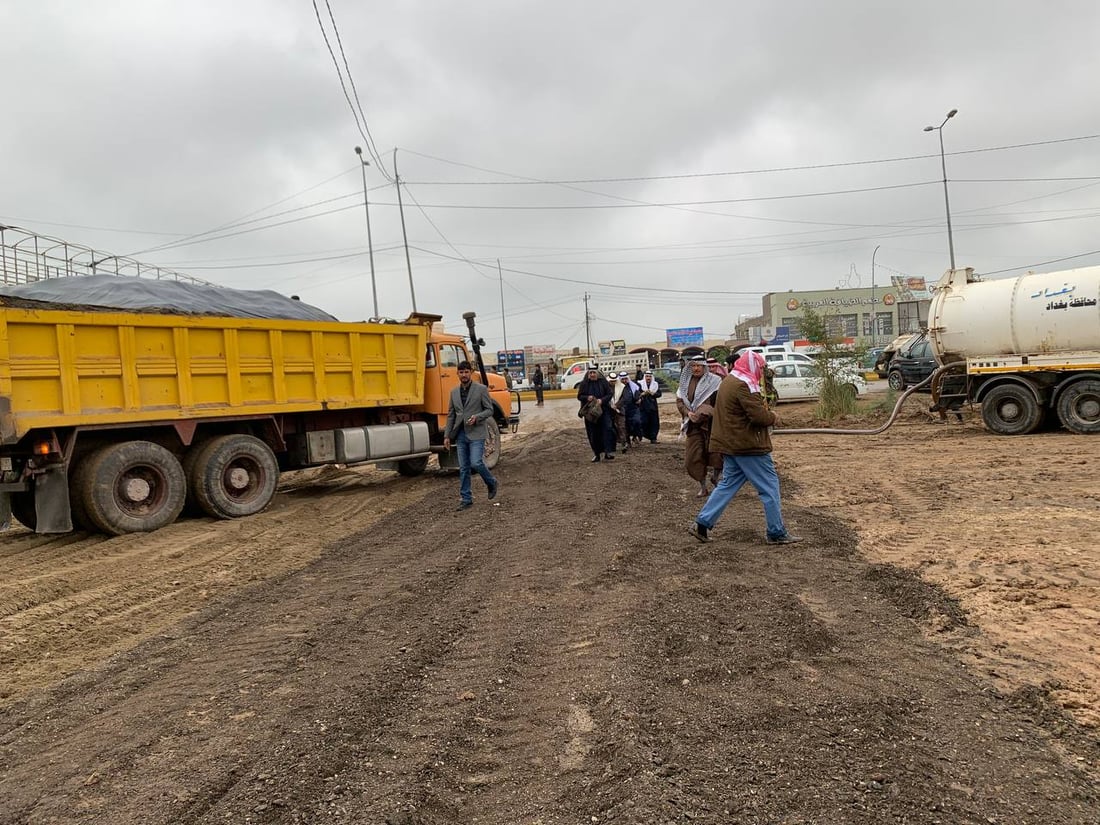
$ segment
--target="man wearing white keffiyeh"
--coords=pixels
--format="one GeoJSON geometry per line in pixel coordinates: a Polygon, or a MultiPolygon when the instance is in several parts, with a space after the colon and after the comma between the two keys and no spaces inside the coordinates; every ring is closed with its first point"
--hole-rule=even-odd
{"type": "Polygon", "coordinates": [[[700,484],[699,497],[708,496],[707,475],[711,471],[711,484],[716,484],[722,465],[721,455],[711,455],[709,448],[709,439],[715,396],[722,379],[708,371],[705,357],[697,356],[690,360],[690,370],[683,373],[676,395],[677,407],[683,417],[686,436],[685,449],[685,467],[690,477],[700,484]]]}

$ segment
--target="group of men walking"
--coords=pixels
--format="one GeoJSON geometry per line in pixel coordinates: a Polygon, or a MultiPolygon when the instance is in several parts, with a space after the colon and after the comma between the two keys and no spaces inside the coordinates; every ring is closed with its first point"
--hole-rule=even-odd
{"type": "MultiPolygon", "coordinates": [[[[728,359],[730,370],[716,368],[701,356],[692,359],[683,374],[675,396],[685,435],[685,464],[688,474],[700,484],[698,496],[708,498],[688,531],[700,542],[709,542],[715,525],[737,492],[748,482],[755,488],[764,507],[767,544],[792,544],[803,540],[787,531],[782,517],[778,474],[772,460],[771,428],[779,423],[779,416],[767,406],[762,393],[765,370],[765,357],[748,349],[728,359]]],[[[651,371],[644,371],[635,381],[626,371],[605,377],[593,366],[578,387],[577,396],[594,462],[614,460],[616,449],[624,453],[646,440],[656,444],[660,428],[658,404],[662,389],[651,371]]],[[[490,501],[497,496],[498,483],[484,463],[485,423],[493,411],[487,388],[472,381],[472,366],[466,361],[458,365],[459,385],[452,390],[443,446],[449,450],[453,439],[457,445],[460,470],[460,511],[472,507],[471,479],[475,472],[484,480],[490,501]]]]}
{"type": "Polygon", "coordinates": [[[624,454],[632,447],[644,442],[657,443],[660,425],[657,399],[661,396],[661,387],[651,371],[645,371],[635,380],[625,371],[605,376],[593,366],[578,386],[577,398],[582,405],[577,415],[584,419],[588,441],[593,453],[592,463],[604,460],[613,460],[618,449],[624,454]]]}

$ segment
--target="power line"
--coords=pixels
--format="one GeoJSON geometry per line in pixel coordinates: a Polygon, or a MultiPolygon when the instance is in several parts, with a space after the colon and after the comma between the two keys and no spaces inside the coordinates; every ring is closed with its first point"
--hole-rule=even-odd
{"type": "Polygon", "coordinates": [[[378,169],[387,180],[393,183],[393,179],[389,174],[384,165],[377,149],[359,98],[355,82],[342,44],[342,40],[329,0],[325,0],[326,6],[338,46],[348,80],[351,86],[357,110],[366,135],[365,139],[368,144],[368,150],[375,161],[378,169]]]}
{"type": "MultiPolygon", "coordinates": [[[[529,205],[435,204],[425,204],[426,208],[523,211],[562,211],[585,210],[626,209],[704,205],[716,205],[823,197],[913,188],[940,184],[941,180],[932,181],[918,181],[873,187],[862,187],[849,189],[741,198],[677,202],[642,202],[618,204],[529,205]]],[[[813,223],[804,221],[787,221],[801,223],[813,223]]],[[[748,217],[746,216],[730,216],[726,217],[748,217]]]]}
{"type": "MultiPolygon", "coordinates": [[[[938,153],[807,165],[701,173],[684,173],[664,175],[548,180],[532,178],[452,160],[410,150],[405,150],[427,159],[484,172],[522,179],[511,181],[418,181],[417,184],[448,185],[545,185],[638,182],[751,175],[796,171],[801,171],[904,162],[940,157],[938,153]]],[[[953,156],[1000,151],[1098,139],[1100,133],[1073,137],[948,152],[946,156],[953,156]]]]}
{"type": "Polygon", "coordinates": [[[1091,251],[1030,264],[1028,265],[1003,269],[979,273],[983,275],[991,275],[1022,270],[1029,270],[1038,267],[1096,255],[1100,255],[1100,249],[1091,251]]]}
{"type": "MultiPolygon", "coordinates": [[[[386,171],[376,150],[364,117],[362,116],[361,109],[357,110],[348,91],[344,76],[324,26],[316,0],[312,0],[315,15],[327,49],[333,62],[344,96],[352,112],[356,127],[375,163],[387,180],[392,180],[386,171]]],[[[339,35],[331,9],[326,0],[330,19],[339,44],[339,35]]],[[[344,53],[341,44],[340,49],[342,57],[344,53]]],[[[348,76],[349,82],[351,78],[349,71],[348,76]]],[[[345,55],[344,61],[347,66],[345,55]]],[[[356,93],[356,102],[358,97],[356,93]]]]}
{"type": "MultiPolygon", "coordinates": [[[[714,295],[752,295],[757,296],[765,294],[761,291],[697,290],[691,290],[646,286],[630,286],[615,284],[608,284],[587,279],[583,280],[549,275],[511,268],[503,268],[508,272],[551,281],[580,284],[586,286],[598,286],[611,289],[642,290],[650,292],[663,292],[679,294],[714,295]]],[[[451,256],[420,247],[415,247],[419,252],[456,261],[463,261],[478,266],[489,266],[468,259],[451,256]]]]}

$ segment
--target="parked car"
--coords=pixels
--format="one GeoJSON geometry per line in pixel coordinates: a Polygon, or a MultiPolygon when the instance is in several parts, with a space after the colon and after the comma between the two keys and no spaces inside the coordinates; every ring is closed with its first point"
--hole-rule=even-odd
{"type": "MultiPolygon", "coordinates": [[[[815,364],[808,364],[794,359],[767,363],[774,376],[770,381],[777,401],[815,400],[819,398],[823,380],[819,367],[815,364]]],[[[866,382],[861,375],[852,370],[842,372],[843,386],[853,395],[858,398],[866,392],[866,382]]]]}
{"type": "Polygon", "coordinates": [[[914,340],[920,336],[920,333],[908,333],[899,336],[883,349],[874,363],[873,368],[880,378],[887,378],[891,362],[897,353],[907,348],[914,340]]]}
{"type": "MultiPolygon", "coordinates": [[[[916,336],[895,354],[889,366],[887,377],[890,388],[898,392],[926,380],[939,365],[933,354],[931,344],[924,333],[916,336]]],[[[921,388],[925,391],[930,391],[930,387],[921,388]]]]}
{"type": "MultiPolygon", "coordinates": [[[[861,367],[866,371],[874,371],[878,372],[877,367],[880,357],[885,350],[885,347],[872,347],[867,350],[861,362],[861,367]]],[[[886,377],[886,371],[884,370],[878,377],[886,377]]]]}

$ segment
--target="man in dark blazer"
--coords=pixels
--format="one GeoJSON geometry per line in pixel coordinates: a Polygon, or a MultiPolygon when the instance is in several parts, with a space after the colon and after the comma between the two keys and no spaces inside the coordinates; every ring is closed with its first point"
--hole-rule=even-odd
{"type": "Polygon", "coordinates": [[[465,510],[472,507],[471,470],[477,472],[485,482],[490,501],[497,496],[498,483],[484,463],[484,445],[487,434],[486,422],[493,416],[493,406],[486,386],[472,381],[472,367],[468,361],[461,361],[457,367],[460,384],[451,391],[449,408],[443,443],[444,449],[450,449],[452,439],[456,442],[460,471],[460,503],[457,510],[465,510]]]}

